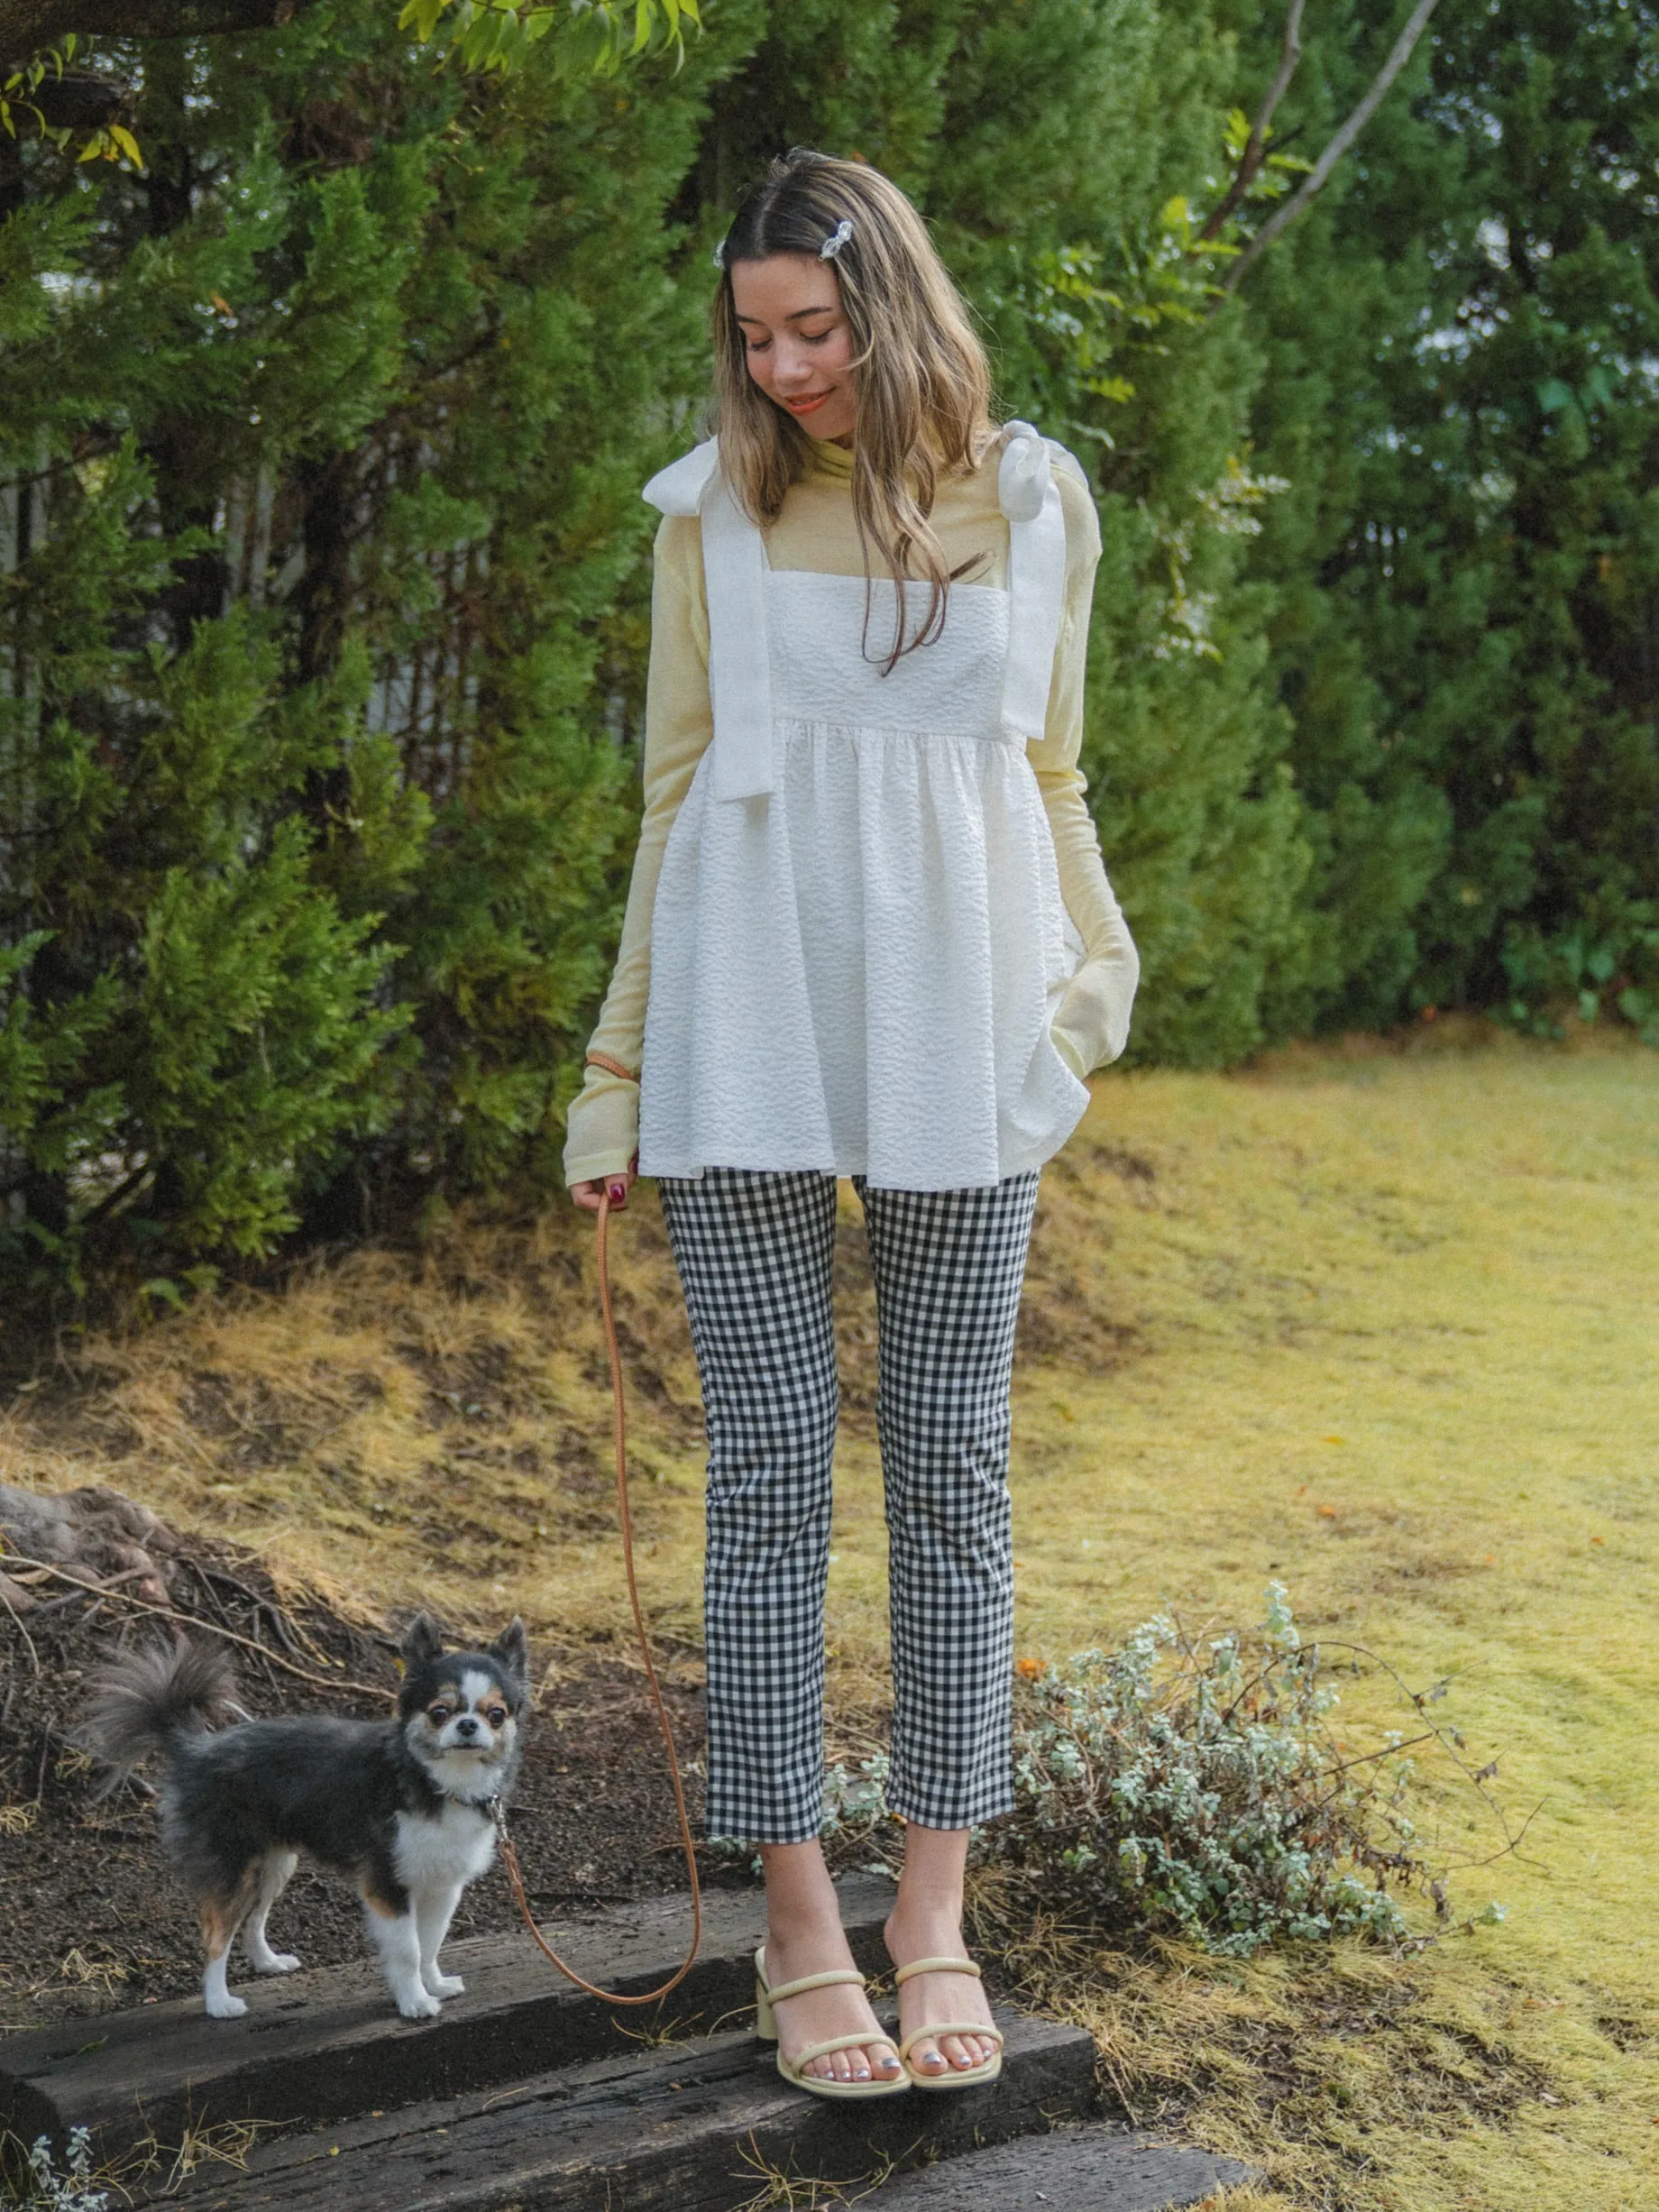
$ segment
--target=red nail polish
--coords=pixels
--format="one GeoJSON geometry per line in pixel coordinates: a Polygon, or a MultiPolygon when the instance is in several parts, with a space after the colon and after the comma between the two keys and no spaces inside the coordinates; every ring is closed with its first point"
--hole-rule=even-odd
{"type": "Polygon", "coordinates": [[[626,1200],[626,1186],[619,1182],[613,1182],[609,1189],[609,1198],[613,1205],[621,1206],[626,1200]]]}

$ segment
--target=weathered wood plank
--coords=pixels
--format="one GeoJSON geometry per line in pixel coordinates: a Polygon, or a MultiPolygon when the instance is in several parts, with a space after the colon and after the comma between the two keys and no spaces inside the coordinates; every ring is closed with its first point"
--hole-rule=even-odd
{"type": "MultiPolygon", "coordinates": [[[[186,2126],[243,2119],[315,2124],[494,2086],[625,2048],[617,2024],[637,2029],[655,2018],[656,2007],[617,2013],[565,1984],[522,1933],[461,1941],[445,1951],[445,1967],[464,1976],[469,1987],[430,2023],[401,2022],[372,1965],[325,1969],[237,1987],[251,2006],[243,2020],[208,2020],[195,1998],[60,2024],[0,2042],[0,2125],[24,2137],[87,2125],[105,2155],[115,2155],[152,2133],[162,2144],[176,2144],[186,2126]]],[[[623,1991],[646,1990],[667,1977],[683,1955],[689,1920],[682,1899],[564,1923],[560,1947],[580,1972],[623,1991]]],[[[764,1897],[758,1892],[714,1893],[705,1902],[704,1944],[696,1968],[665,2004],[665,2015],[689,2033],[753,2002],[752,1950],[764,1938],[764,1897]]],[[[884,1962],[879,1934],[894,1893],[877,1877],[854,1877],[840,1885],[844,1917],[856,1955],[867,1971],[884,1962]]]]}
{"type": "Polygon", "coordinates": [[[959,2212],[969,2202],[987,2212],[1166,2212],[1199,2204],[1219,2189],[1259,2179],[1248,2166],[1192,2147],[1170,2144],[1130,2131],[1099,2125],[1065,2127],[981,2151],[968,2160],[896,2177],[871,2196],[871,2212],[959,2212]]]}
{"type": "Polygon", "coordinates": [[[947,2159],[1086,2111],[1093,2100],[1095,2049],[1085,2032],[1058,2024],[1006,2017],[1007,2051],[1002,2081],[983,2091],[835,2104],[791,2088],[748,2035],[726,2035],[635,2059],[565,2070],[492,2097],[474,2097],[315,2132],[256,2150],[245,2176],[202,2175],[177,2198],[192,2212],[730,2212],[765,2189],[768,2170],[845,2186],[924,2157],[947,2159]]]}

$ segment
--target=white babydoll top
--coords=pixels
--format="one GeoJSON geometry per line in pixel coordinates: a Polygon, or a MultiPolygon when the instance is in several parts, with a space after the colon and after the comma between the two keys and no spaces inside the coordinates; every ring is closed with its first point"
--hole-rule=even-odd
{"type": "MultiPolygon", "coordinates": [[[[765,537],[727,489],[712,439],[652,480],[645,495],[668,517],[696,518],[706,595],[708,736],[655,854],[642,1038],[629,1039],[611,1005],[626,976],[637,1000],[640,966],[634,908],[593,1049],[642,1071],[637,1097],[638,1168],[646,1175],[692,1177],[712,1166],[860,1173],[879,1187],[928,1190],[985,1185],[1040,1164],[1066,1141],[1089,1098],[1079,1076],[1122,1048],[1135,978],[1133,949],[1105,881],[1091,822],[1083,841],[1068,818],[1065,847],[1086,841],[1095,879],[1072,898],[1089,927],[1068,930],[1050,815],[1026,748],[1045,739],[1067,591],[1067,528],[1055,464],[1084,482],[1074,461],[1023,424],[1012,424],[988,461],[1006,531],[1005,583],[954,582],[940,637],[880,672],[894,634],[897,591],[885,576],[865,577],[772,563],[765,537]],[[1067,1033],[1063,1011],[1075,997],[1082,1036],[1067,1033]]],[[[592,1068],[571,1115],[565,1173],[573,1181],[616,1171],[631,1084],[592,1068]]],[[[904,595],[912,632],[926,613],[927,586],[911,583],[904,595]]],[[[1064,781],[1086,823],[1074,746],[1064,781]]]]}

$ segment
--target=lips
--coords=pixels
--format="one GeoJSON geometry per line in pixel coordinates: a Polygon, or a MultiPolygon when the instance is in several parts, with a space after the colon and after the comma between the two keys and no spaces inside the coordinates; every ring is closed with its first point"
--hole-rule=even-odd
{"type": "Polygon", "coordinates": [[[793,414],[803,414],[814,411],[827,401],[831,395],[828,391],[796,399],[787,398],[782,402],[793,414]]]}

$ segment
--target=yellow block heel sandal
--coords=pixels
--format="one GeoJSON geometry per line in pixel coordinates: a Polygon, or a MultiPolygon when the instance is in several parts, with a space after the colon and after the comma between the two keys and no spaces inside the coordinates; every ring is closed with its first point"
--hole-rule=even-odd
{"type": "MultiPolygon", "coordinates": [[[[955,2090],[985,2086],[996,2080],[1002,2071],[1004,2038],[1000,2030],[981,2022],[949,2021],[926,2024],[903,2038],[897,2047],[910,2083],[920,2089],[955,2090]],[[971,2069],[963,2070],[947,2062],[947,2070],[937,2075],[926,2073],[911,2065],[911,2052],[917,2044],[952,2034],[994,2039],[997,2047],[992,2055],[971,2069]]],[[[938,1956],[916,1960],[896,1969],[894,1984],[902,1986],[908,1978],[929,1972],[954,1972],[981,1978],[981,1969],[971,1959],[938,1956]]]]}
{"type": "MultiPolygon", "coordinates": [[[[788,2061],[779,2049],[776,2063],[779,2073],[789,2084],[822,2097],[844,2099],[871,2098],[906,2091],[912,2083],[907,2070],[887,2079],[875,2074],[866,2082],[805,2075],[800,2070],[817,2059],[840,2051],[893,2041],[879,2028],[873,2032],[846,2033],[811,2044],[788,2061]]],[[[852,1969],[828,1970],[774,1987],[766,1982],[764,1945],[755,1952],[756,2034],[761,2041],[778,2042],[778,2031],[773,2006],[778,2002],[814,1989],[838,1985],[865,1986],[863,1977],[852,1969]]]]}

